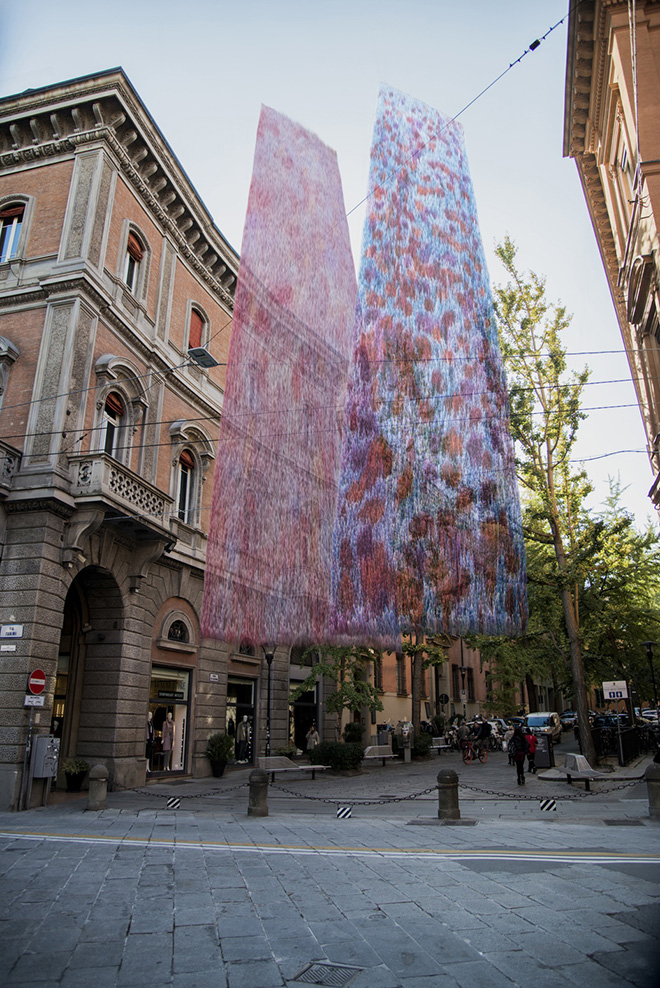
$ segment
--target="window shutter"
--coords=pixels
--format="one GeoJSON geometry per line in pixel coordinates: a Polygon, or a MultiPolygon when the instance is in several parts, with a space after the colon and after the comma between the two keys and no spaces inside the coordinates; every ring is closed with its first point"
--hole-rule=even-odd
{"type": "Polygon", "coordinates": [[[22,216],[24,212],[24,205],[18,206],[12,206],[2,210],[0,210],[0,220],[8,219],[20,216],[22,216]]]}
{"type": "Polygon", "coordinates": [[[191,312],[189,334],[189,348],[202,347],[202,337],[204,322],[199,313],[194,308],[191,312]]]}
{"type": "Polygon", "coordinates": [[[121,400],[117,394],[111,392],[106,396],[105,403],[105,408],[121,416],[124,412],[124,407],[121,400]]]}
{"type": "Polygon", "coordinates": [[[129,233],[127,247],[127,251],[136,262],[141,262],[143,255],[143,249],[138,239],[133,233],[129,233]]]}
{"type": "Polygon", "coordinates": [[[184,449],[180,455],[180,463],[190,469],[194,469],[194,460],[190,452],[184,449]]]}

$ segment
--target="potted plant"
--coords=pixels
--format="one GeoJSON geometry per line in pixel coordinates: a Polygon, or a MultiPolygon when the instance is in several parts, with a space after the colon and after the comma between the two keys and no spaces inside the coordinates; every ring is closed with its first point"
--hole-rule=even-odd
{"type": "Polygon", "coordinates": [[[214,777],[222,777],[227,763],[234,753],[234,739],[228,735],[219,732],[215,732],[208,739],[205,753],[211,763],[212,770],[214,777]]]}
{"type": "Polygon", "coordinates": [[[88,763],[85,759],[77,757],[68,757],[63,762],[61,766],[66,778],[66,792],[80,792],[84,778],[90,767],[88,763]]]}
{"type": "Polygon", "coordinates": [[[287,757],[292,760],[296,757],[297,749],[296,745],[291,742],[287,744],[277,748],[276,751],[276,755],[284,757],[287,757]]]}

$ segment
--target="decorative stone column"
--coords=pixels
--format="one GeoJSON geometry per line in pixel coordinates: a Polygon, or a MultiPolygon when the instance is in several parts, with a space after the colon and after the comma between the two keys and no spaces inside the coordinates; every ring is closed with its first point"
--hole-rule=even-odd
{"type": "Polygon", "coordinates": [[[262,769],[255,769],[250,773],[249,780],[249,799],[247,815],[252,816],[268,816],[268,772],[262,769]]]}
{"type": "Polygon", "coordinates": [[[444,769],[439,772],[437,776],[438,800],[438,819],[455,820],[460,819],[460,814],[458,792],[458,776],[456,772],[450,769],[444,769]]]}
{"type": "Polygon", "coordinates": [[[108,769],[103,765],[97,764],[89,771],[89,792],[86,810],[103,810],[107,808],[107,789],[108,769]]]}
{"type": "Polygon", "coordinates": [[[652,762],[647,768],[645,775],[647,786],[649,806],[649,815],[651,819],[660,820],[660,764],[652,762]]]}

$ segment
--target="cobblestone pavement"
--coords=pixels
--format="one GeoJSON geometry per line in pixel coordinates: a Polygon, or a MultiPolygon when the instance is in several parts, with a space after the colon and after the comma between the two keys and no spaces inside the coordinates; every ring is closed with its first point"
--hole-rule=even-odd
{"type": "Polygon", "coordinates": [[[247,771],[228,773],[224,779],[151,785],[140,793],[111,793],[107,811],[85,813],[86,799],[67,800],[22,814],[0,814],[0,983],[14,986],[230,988],[294,988],[306,984],[368,988],[538,988],[579,985],[583,988],[657,988],[660,983],[660,824],[649,820],[645,786],[612,774],[601,795],[578,796],[579,787],[530,779],[521,801],[503,756],[467,769],[444,756],[430,763],[372,768],[355,778],[296,779],[271,790],[268,818],[247,817],[247,771]],[[433,784],[439,767],[456,767],[462,782],[481,791],[461,789],[461,822],[439,823],[433,784]],[[540,811],[539,797],[569,795],[554,811],[540,811]],[[337,804],[353,807],[350,819],[336,819],[337,804]],[[415,800],[378,801],[418,793],[415,800]],[[179,808],[167,809],[171,798],[181,798],[179,808]]]}

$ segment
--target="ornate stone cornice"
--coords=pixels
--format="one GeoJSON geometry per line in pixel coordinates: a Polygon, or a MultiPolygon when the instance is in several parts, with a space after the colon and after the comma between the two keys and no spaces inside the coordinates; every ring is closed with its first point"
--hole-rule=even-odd
{"type": "Polygon", "coordinates": [[[233,297],[238,268],[238,256],[221,234],[169,146],[121,69],[0,100],[0,169],[71,154],[90,144],[104,144],[165,234],[169,234],[181,254],[228,311],[233,310],[233,297]]]}
{"type": "Polygon", "coordinates": [[[61,501],[54,497],[22,498],[14,500],[11,496],[2,503],[6,513],[15,514],[29,512],[44,511],[48,511],[66,520],[71,518],[75,510],[72,506],[61,501]]]}

